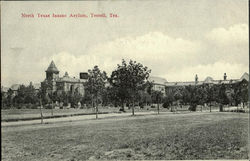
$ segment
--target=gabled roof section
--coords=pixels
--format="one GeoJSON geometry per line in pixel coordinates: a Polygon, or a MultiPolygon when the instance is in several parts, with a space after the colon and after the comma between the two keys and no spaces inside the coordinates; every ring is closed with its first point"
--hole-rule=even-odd
{"type": "Polygon", "coordinates": [[[46,71],[47,72],[59,72],[59,71],[56,66],[53,60],[52,60],[49,66],[46,71]]]}
{"type": "Polygon", "coordinates": [[[209,76],[205,78],[207,79],[204,80],[204,83],[208,83],[209,84],[214,82],[212,81],[214,81],[212,77],[209,76]]]}
{"type": "Polygon", "coordinates": [[[2,92],[6,92],[10,89],[7,87],[6,87],[2,86],[1,89],[2,92]]]}
{"type": "Polygon", "coordinates": [[[148,78],[148,82],[149,81],[156,84],[161,84],[163,85],[168,81],[164,78],[159,77],[151,76],[148,78]]]}
{"type": "Polygon", "coordinates": [[[74,83],[83,82],[82,80],[74,77],[70,77],[68,73],[69,72],[65,72],[65,75],[62,77],[57,79],[56,81],[59,82],[70,82],[74,83]]]}
{"type": "Polygon", "coordinates": [[[41,86],[41,84],[40,83],[37,83],[33,84],[33,87],[37,90],[39,90],[41,86]]]}
{"type": "Polygon", "coordinates": [[[249,81],[249,74],[245,72],[241,77],[240,80],[241,81],[244,79],[248,81],[249,81]]]}
{"type": "Polygon", "coordinates": [[[65,77],[66,76],[62,77],[55,81],[60,82],[70,82],[75,83],[73,82],[77,83],[75,82],[81,82],[81,80],[76,78],[68,77],[67,76],[65,77]]]}
{"type": "Polygon", "coordinates": [[[191,85],[192,86],[197,85],[201,85],[205,82],[201,81],[196,82],[194,81],[189,81],[185,82],[167,82],[164,84],[168,87],[175,86],[187,86],[191,85]]]}
{"type": "Polygon", "coordinates": [[[14,91],[18,90],[18,88],[22,85],[18,84],[13,84],[10,88],[12,89],[10,90],[16,90],[14,91]]]}

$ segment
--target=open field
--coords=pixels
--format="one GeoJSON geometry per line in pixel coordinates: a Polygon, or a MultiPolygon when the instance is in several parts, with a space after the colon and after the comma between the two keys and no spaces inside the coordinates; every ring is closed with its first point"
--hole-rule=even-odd
{"type": "Polygon", "coordinates": [[[140,116],[121,118],[115,118],[69,122],[49,124],[11,127],[2,127],[2,160],[70,160],[121,159],[125,160],[138,159],[149,159],[153,160],[164,159],[166,160],[171,159],[248,159],[248,151],[247,147],[248,135],[248,114],[240,113],[206,113],[208,112],[198,113],[193,112],[184,114],[168,114],[140,116]]]}

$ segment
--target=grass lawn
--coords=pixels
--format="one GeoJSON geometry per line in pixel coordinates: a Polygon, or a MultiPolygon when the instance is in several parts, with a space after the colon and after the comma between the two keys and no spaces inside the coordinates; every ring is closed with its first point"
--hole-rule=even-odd
{"type": "MultiPolygon", "coordinates": [[[[8,109],[6,110],[1,110],[1,119],[5,121],[5,120],[14,119],[35,118],[41,118],[40,109],[8,109]]],[[[86,109],[77,109],[71,108],[69,109],[53,109],[53,116],[62,115],[82,114],[91,113],[95,113],[95,110],[92,108],[86,109]]],[[[99,112],[119,112],[119,107],[99,107],[99,112]]],[[[153,108],[149,107],[151,106],[146,106],[142,109],[141,110],[138,106],[136,107],[135,108],[135,112],[136,112],[157,111],[157,107],[153,108]]],[[[42,109],[43,116],[52,116],[52,110],[50,109],[42,109]]],[[[178,107],[178,111],[181,112],[188,111],[188,106],[183,106],[182,108],[178,107]]],[[[170,109],[162,108],[162,106],[160,106],[160,112],[166,112],[170,111],[170,109]]],[[[209,109],[209,107],[203,107],[202,111],[208,111],[209,109]]],[[[126,109],[125,107],[126,112],[131,113],[132,111],[126,107],[126,109]]],[[[197,106],[197,111],[201,111],[202,110],[198,107],[197,106]]],[[[212,109],[217,109],[220,107],[214,107],[212,109]]],[[[174,110],[177,107],[173,107],[174,110]]]]}
{"type": "MultiPolygon", "coordinates": [[[[40,109],[9,109],[7,110],[1,110],[1,119],[3,120],[14,119],[33,118],[41,118],[40,109]]],[[[77,109],[71,108],[69,109],[53,109],[53,116],[62,115],[81,114],[91,113],[95,113],[95,111],[93,108],[85,109],[77,109]]],[[[98,111],[101,112],[119,112],[119,107],[99,107],[98,111]]],[[[153,111],[157,111],[157,108],[154,108],[146,107],[143,109],[139,109],[139,107],[135,107],[135,112],[153,111]]],[[[42,109],[43,116],[52,116],[52,110],[50,109],[42,109]]],[[[170,110],[161,108],[161,112],[165,112],[170,110]]],[[[131,108],[130,110],[126,108],[127,113],[128,112],[131,112],[131,108]]]]}
{"type": "MultiPolygon", "coordinates": [[[[13,119],[31,118],[37,117],[41,118],[40,109],[9,109],[7,110],[1,110],[1,112],[2,120],[13,119]]],[[[94,109],[77,109],[71,108],[69,109],[53,109],[53,116],[60,115],[67,115],[76,114],[89,113],[93,113],[95,112],[94,109]]],[[[116,112],[119,110],[116,108],[102,108],[98,111],[103,112],[116,112]]],[[[50,109],[42,109],[43,116],[52,116],[52,110],[50,109]]]]}
{"type": "Polygon", "coordinates": [[[201,159],[248,159],[248,114],[240,113],[221,113],[217,112],[211,113],[197,113],[193,112],[184,114],[167,114],[129,117],[125,118],[116,118],[59,123],[52,124],[21,126],[23,127],[2,127],[2,160],[89,160],[94,160],[98,159],[105,160],[117,159],[122,160],[139,160],[144,159],[149,160],[167,160],[184,159],[188,160],[201,159]]]}

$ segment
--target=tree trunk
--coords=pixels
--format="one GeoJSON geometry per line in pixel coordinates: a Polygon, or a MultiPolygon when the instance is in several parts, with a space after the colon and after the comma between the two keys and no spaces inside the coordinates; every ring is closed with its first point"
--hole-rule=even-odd
{"type": "Polygon", "coordinates": [[[53,101],[52,101],[51,114],[53,117],[53,105],[54,107],[53,101]]]}
{"type": "Polygon", "coordinates": [[[159,101],[157,105],[158,115],[159,113],[159,101]]]}
{"type": "Polygon", "coordinates": [[[218,111],[223,112],[223,106],[224,105],[220,104],[220,110],[218,111]]]}
{"type": "Polygon", "coordinates": [[[91,100],[92,108],[94,108],[94,104],[93,97],[93,93],[91,96],[91,100]]]}
{"type": "Polygon", "coordinates": [[[96,104],[96,119],[98,119],[98,104],[96,104]]]}
{"type": "Polygon", "coordinates": [[[135,104],[133,99],[132,111],[132,116],[134,116],[134,106],[135,104]]]}
{"type": "Polygon", "coordinates": [[[41,120],[41,124],[43,124],[43,120],[42,107],[42,103],[40,98],[40,108],[41,120]]]}
{"type": "Polygon", "coordinates": [[[210,105],[210,113],[211,111],[211,101],[209,107],[210,105]]]}
{"type": "Polygon", "coordinates": [[[122,101],[121,108],[120,112],[121,111],[125,112],[123,111],[125,111],[124,106],[124,101],[122,101]]]}

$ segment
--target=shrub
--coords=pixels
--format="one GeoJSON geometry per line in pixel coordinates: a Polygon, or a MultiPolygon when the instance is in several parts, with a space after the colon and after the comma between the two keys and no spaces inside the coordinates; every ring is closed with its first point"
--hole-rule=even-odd
{"type": "Polygon", "coordinates": [[[164,102],[163,104],[163,108],[165,108],[169,109],[170,104],[168,102],[164,102]]]}
{"type": "Polygon", "coordinates": [[[223,112],[223,106],[224,105],[220,104],[219,109],[220,112],[223,112]]]}
{"type": "Polygon", "coordinates": [[[18,109],[24,109],[25,107],[25,106],[21,104],[17,104],[16,107],[18,109]]]}
{"type": "Polygon", "coordinates": [[[63,102],[63,106],[68,106],[68,102],[63,102]]]}
{"type": "Polygon", "coordinates": [[[120,108],[119,111],[122,112],[126,112],[124,108],[120,108]]]}
{"type": "Polygon", "coordinates": [[[140,108],[144,108],[144,106],[142,102],[139,103],[140,108]]]}
{"type": "Polygon", "coordinates": [[[52,105],[51,104],[47,104],[46,106],[45,104],[45,109],[52,109],[52,105]]]}
{"type": "Polygon", "coordinates": [[[191,111],[196,111],[197,105],[198,104],[192,103],[194,104],[190,104],[189,109],[191,111]]]}

